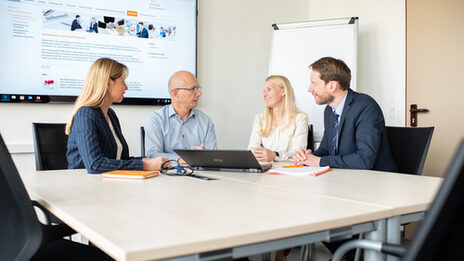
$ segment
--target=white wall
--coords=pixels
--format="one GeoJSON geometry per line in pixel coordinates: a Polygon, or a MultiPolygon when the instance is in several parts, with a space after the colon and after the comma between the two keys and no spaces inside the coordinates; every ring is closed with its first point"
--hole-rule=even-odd
{"type": "MultiPolygon", "coordinates": [[[[271,24],[276,23],[300,21],[308,18],[308,0],[289,0],[285,1],[273,0],[199,0],[199,17],[198,76],[202,89],[203,95],[200,101],[199,108],[209,114],[215,123],[219,148],[246,148],[254,115],[263,109],[262,95],[263,81],[267,75],[271,32],[271,24]]],[[[34,164],[32,140],[32,122],[66,122],[72,110],[72,105],[56,104],[0,104],[0,131],[12,153],[19,170],[34,170],[34,164]]],[[[129,145],[131,154],[140,155],[139,128],[151,111],[160,108],[155,106],[120,106],[116,105],[112,107],[116,112],[121,122],[124,135],[129,145]]]]}
{"type": "Polygon", "coordinates": [[[309,20],[359,16],[358,60],[357,85],[360,92],[367,93],[377,100],[383,111],[386,121],[386,125],[395,126],[405,126],[405,20],[405,0],[376,1],[368,0],[309,0],[309,20]]]}
{"type": "Polygon", "coordinates": [[[273,23],[289,22],[307,20],[308,0],[294,0],[288,1],[270,0],[200,0],[199,27],[199,79],[204,91],[200,107],[211,116],[216,125],[216,130],[219,148],[238,149],[246,148],[251,130],[254,115],[264,110],[264,103],[262,99],[262,90],[264,86],[264,80],[267,76],[272,27],[273,23]]]}

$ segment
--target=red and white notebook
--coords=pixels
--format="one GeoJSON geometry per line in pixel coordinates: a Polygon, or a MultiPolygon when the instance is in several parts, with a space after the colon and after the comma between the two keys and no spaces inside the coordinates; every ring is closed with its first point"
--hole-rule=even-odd
{"type": "Polygon", "coordinates": [[[146,179],[154,177],[160,176],[159,172],[157,171],[146,171],[126,170],[116,170],[114,171],[113,171],[102,173],[102,177],[107,178],[131,179],[138,179],[136,180],[146,179]]]}
{"type": "Polygon", "coordinates": [[[321,175],[330,171],[332,169],[328,166],[318,167],[313,167],[303,166],[301,167],[293,167],[289,168],[283,167],[272,169],[270,169],[267,173],[272,174],[290,175],[303,176],[317,176],[321,175]]]}

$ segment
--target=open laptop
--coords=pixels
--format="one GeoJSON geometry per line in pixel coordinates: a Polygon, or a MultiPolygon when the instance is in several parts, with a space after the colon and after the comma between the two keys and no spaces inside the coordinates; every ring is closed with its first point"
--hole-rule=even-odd
{"type": "Polygon", "coordinates": [[[244,172],[264,172],[268,170],[272,167],[272,164],[268,164],[260,165],[250,150],[191,150],[175,149],[174,151],[193,168],[196,170],[221,171],[244,172]]]}

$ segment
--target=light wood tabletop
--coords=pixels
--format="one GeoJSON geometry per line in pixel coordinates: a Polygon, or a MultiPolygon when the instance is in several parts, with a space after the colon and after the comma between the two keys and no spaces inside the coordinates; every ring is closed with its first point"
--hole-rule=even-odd
{"type": "MultiPolygon", "coordinates": [[[[85,170],[60,170],[56,171],[26,172],[20,174],[31,198],[35,199],[59,218],[79,232],[104,251],[118,260],[135,260],[162,259],[212,251],[326,230],[384,218],[391,215],[392,209],[381,205],[317,193],[308,193],[300,187],[296,189],[278,188],[271,179],[280,179],[285,177],[270,177],[266,174],[241,174],[237,173],[223,174],[201,173],[207,176],[217,176],[219,180],[205,181],[189,177],[178,177],[162,176],[145,180],[123,180],[102,178],[101,175],[88,175],[85,170]],[[270,185],[256,185],[256,181],[262,184],[264,178],[270,185]],[[245,175],[249,175],[250,180],[244,181],[245,175]]],[[[300,180],[316,190],[321,191],[329,190],[333,186],[312,184],[321,180],[335,178],[335,172],[309,181],[300,180]]],[[[290,177],[290,184],[297,184],[296,180],[290,177]]]]}
{"type": "MultiPolygon", "coordinates": [[[[217,177],[227,178],[244,182],[311,194],[324,195],[329,197],[355,201],[393,209],[391,215],[399,215],[427,210],[434,198],[442,182],[442,178],[374,171],[363,170],[334,169],[317,177],[311,176],[293,176],[289,175],[259,174],[220,172],[208,172],[208,174],[217,177]]],[[[287,164],[289,162],[279,162],[276,167],[287,164]]]]}

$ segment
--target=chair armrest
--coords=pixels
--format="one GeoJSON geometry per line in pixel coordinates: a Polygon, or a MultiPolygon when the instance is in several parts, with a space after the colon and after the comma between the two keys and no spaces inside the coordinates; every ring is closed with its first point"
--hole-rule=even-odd
{"type": "Polygon", "coordinates": [[[66,236],[70,236],[76,233],[78,233],[77,232],[67,225],[63,223],[62,224],[54,225],[41,225],[42,229],[43,238],[42,242],[42,246],[48,243],[62,238],[66,236]]]}
{"type": "Polygon", "coordinates": [[[375,241],[365,240],[352,240],[340,246],[334,254],[332,261],[341,261],[345,253],[352,249],[359,248],[376,251],[394,256],[401,257],[406,253],[406,248],[400,245],[396,245],[379,242],[375,241]]]}
{"type": "Polygon", "coordinates": [[[403,257],[406,253],[406,247],[399,245],[384,243],[383,242],[381,252],[387,254],[399,257],[403,257]]]}
{"type": "Polygon", "coordinates": [[[51,213],[39,203],[37,201],[33,200],[32,201],[33,206],[39,209],[43,214],[45,218],[45,224],[41,224],[42,232],[42,245],[43,245],[61,238],[75,234],[77,232],[67,225],[63,223],[56,225],[52,225],[52,222],[51,213]]]}
{"type": "Polygon", "coordinates": [[[42,206],[41,204],[34,200],[31,200],[33,206],[37,208],[43,213],[45,220],[45,225],[49,225],[52,224],[50,213],[47,209],[42,206]]]}

